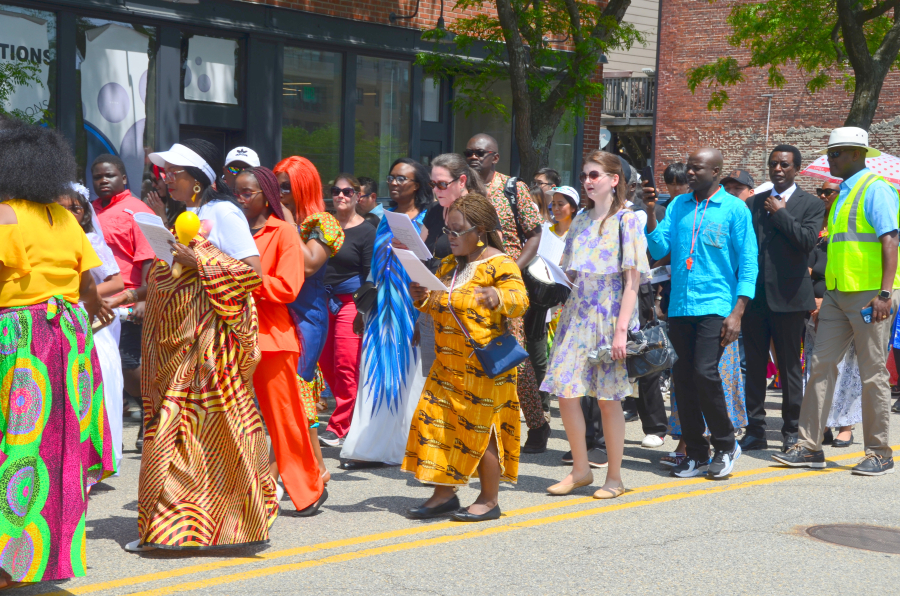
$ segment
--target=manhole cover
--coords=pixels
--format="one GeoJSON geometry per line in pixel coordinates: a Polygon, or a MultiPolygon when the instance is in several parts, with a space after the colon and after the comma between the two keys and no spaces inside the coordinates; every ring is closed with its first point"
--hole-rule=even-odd
{"type": "Polygon", "coordinates": [[[884,553],[900,554],[900,530],[891,528],[862,525],[821,525],[808,528],[806,532],[814,538],[827,542],[843,546],[884,553]]]}

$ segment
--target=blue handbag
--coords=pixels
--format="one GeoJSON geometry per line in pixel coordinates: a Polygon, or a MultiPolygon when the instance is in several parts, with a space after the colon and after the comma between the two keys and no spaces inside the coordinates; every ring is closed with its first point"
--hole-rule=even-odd
{"type": "Polygon", "coordinates": [[[455,273],[449,289],[448,300],[448,309],[472,347],[474,353],[486,375],[492,379],[516,367],[528,358],[528,353],[518,343],[516,339],[507,329],[504,333],[482,346],[476,343],[462,323],[457,317],[452,305],[451,297],[459,267],[455,273]]]}

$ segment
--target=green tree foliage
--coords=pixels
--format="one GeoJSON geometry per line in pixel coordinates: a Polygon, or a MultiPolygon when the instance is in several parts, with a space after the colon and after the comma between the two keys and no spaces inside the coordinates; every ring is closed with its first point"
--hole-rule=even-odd
{"type": "Polygon", "coordinates": [[[785,67],[796,67],[806,78],[806,87],[813,93],[834,85],[842,85],[855,95],[845,125],[868,128],[872,122],[886,74],[897,67],[900,45],[900,0],[807,0],[803,2],[792,0],[768,0],[761,2],[735,3],[726,21],[732,29],[729,44],[749,51],[749,59],[739,61],[735,56],[723,56],[714,61],[688,70],[688,85],[692,92],[703,85],[714,88],[707,108],[721,110],[729,101],[728,88],[744,81],[745,70],[752,68],[766,68],[768,86],[781,89],[786,82],[785,67]]]}
{"type": "Polygon", "coordinates": [[[515,114],[515,135],[521,163],[521,177],[529,180],[540,167],[547,166],[552,139],[564,113],[568,110],[583,116],[588,99],[602,94],[604,85],[593,80],[600,56],[613,48],[629,49],[634,43],[645,41],[633,26],[620,24],[631,0],[588,1],[580,0],[457,0],[455,9],[470,13],[496,11],[497,16],[478,15],[455,20],[452,34],[439,27],[422,36],[436,42],[435,51],[418,54],[417,61],[427,73],[437,77],[453,77],[457,92],[455,109],[466,114],[476,111],[500,113],[509,119],[512,110],[515,114]],[[492,89],[495,82],[508,79],[512,90],[512,106],[506,105],[492,89]],[[565,44],[569,51],[555,50],[554,45],[565,44]]]}
{"type": "Polygon", "coordinates": [[[0,63],[0,113],[17,118],[29,123],[37,123],[47,120],[47,111],[38,118],[19,109],[8,110],[9,100],[14,91],[20,87],[35,85],[43,87],[43,83],[40,78],[40,66],[31,62],[5,61],[0,63]]]}

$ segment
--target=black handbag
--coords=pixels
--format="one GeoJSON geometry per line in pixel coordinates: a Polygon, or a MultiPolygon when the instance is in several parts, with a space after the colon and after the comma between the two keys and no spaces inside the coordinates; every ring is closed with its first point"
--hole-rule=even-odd
{"type": "Polygon", "coordinates": [[[377,297],[377,287],[371,282],[365,282],[353,294],[353,299],[358,312],[367,316],[373,307],[377,297]]]}
{"type": "Polygon", "coordinates": [[[515,337],[507,330],[502,334],[483,346],[476,343],[462,323],[457,317],[452,305],[451,297],[458,270],[458,266],[449,289],[448,300],[448,309],[471,346],[475,355],[486,375],[492,379],[516,367],[528,358],[528,353],[518,343],[515,337]]]}
{"type": "MultiPolygon", "coordinates": [[[[653,312],[653,319],[649,321],[636,332],[629,331],[628,336],[629,342],[633,342],[637,347],[639,353],[629,353],[626,357],[626,367],[629,378],[634,379],[661,372],[671,368],[678,358],[667,334],[667,326],[664,322],[658,321],[654,307],[653,312]]],[[[620,215],[618,219],[620,244],[619,251],[619,263],[621,271],[623,259],[622,247],[624,243],[624,238],[622,230],[622,219],[620,215]]]]}

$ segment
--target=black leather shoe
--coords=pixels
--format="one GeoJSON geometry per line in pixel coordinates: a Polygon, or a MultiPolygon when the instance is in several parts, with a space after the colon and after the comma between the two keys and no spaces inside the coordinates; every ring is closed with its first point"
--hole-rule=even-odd
{"type": "Polygon", "coordinates": [[[561,460],[563,464],[572,464],[573,462],[573,456],[571,451],[568,451],[563,455],[561,460]]]}
{"type": "Polygon", "coordinates": [[[499,504],[486,513],[479,515],[469,513],[467,509],[461,509],[452,514],[453,519],[462,522],[478,522],[482,521],[495,520],[501,518],[501,511],[499,504]]]}
{"type": "Polygon", "coordinates": [[[327,489],[324,489],[322,494],[316,502],[309,506],[301,510],[296,511],[294,515],[298,517],[309,517],[316,514],[319,509],[324,502],[328,499],[328,493],[327,489]]]}
{"type": "Polygon", "coordinates": [[[787,453],[793,446],[797,444],[798,438],[796,435],[786,435],[783,440],[782,453],[787,453]]]}
{"type": "Polygon", "coordinates": [[[747,434],[738,441],[742,451],[762,450],[768,448],[768,444],[766,439],[747,434]]]}
{"type": "Polygon", "coordinates": [[[451,499],[446,502],[434,507],[426,507],[422,506],[409,509],[408,512],[409,517],[413,519],[427,519],[442,516],[458,510],[461,506],[457,496],[453,495],[451,499]]]}
{"type": "Polygon", "coordinates": [[[550,423],[545,422],[543,426],[535,429],[529,429],[527,439],[521,450],[522,453],[530,453],[534,454],[546,452],[547,447],[547,443],[549,439],[551,431],[550,423]]]}
{"type": "Polygon", "coordinates": [[[853,440],[853,435],[851,431],[850,439],[845,441],[844,440],[834,439],[831,445],[836,448],[846,448],[852,445],[854,441],[853,440]]]}
{"type": "Polygon", "coordinates": [[[824,469],[828,466],[825,460],[823,451],[812,451],[804,447],[795,445],[791,450],[784,454],[776,454],[771,456],[774,460],[784,465],[791,467],[807,467],[817,469],[824,469]]]}
{"type": "Polygon", "coordinates": [[[873,454],[869,454],[857,465],[851,470],[852,474],[868,476],[878,476],[893,473],[894,469],[894,463],[892,458],[884,459],[877,455],[873,454]]]}
{"type": "Polygon", "coordinates": [[[631,411],[625,410],[624,415],[625,422],[630,422],[639,419],[639,415],[637,411],[631,411]]]}
{"type": "Polygon", "coordinates": [[[357,460],[346,460],[341,463],[339,467],[346,470],[355,470],[375,468],[379,468],[385,465],[383,462],[376,462],[357,460]]]}
{"type": "Polygon", "coordinates": [[[829,427],[823,434],[823,445],[829,445],[833,444],[834,440],[834,436],[832,431],[829,427]]]}

